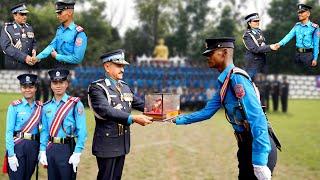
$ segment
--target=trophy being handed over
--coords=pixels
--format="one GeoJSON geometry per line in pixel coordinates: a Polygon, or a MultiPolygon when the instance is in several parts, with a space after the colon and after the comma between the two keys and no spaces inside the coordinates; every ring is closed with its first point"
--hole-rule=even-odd
{"type": "Polygon", "coordinates": [[[145,95],[145,103],[144,114],[153,118],[154,121],[169,121],[173,119],[179,115],[180,111],[180,95],[176,94],[166,93],[152,93],[154,94],[149,94],[145,95]]]}

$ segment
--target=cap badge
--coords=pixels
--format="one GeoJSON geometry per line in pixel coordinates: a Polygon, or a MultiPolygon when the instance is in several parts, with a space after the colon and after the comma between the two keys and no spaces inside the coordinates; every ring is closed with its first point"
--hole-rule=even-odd
{"type": "Polygon", "coordinates": [[[60,76],[60,72],[58,70],[56,73],[56,76],[60,76]]]}
{"type": "Polygon", "coordinates": [[[30,77],[28,76],[26,76],[26,80],[27,82],[30,81],[30,77]]]}

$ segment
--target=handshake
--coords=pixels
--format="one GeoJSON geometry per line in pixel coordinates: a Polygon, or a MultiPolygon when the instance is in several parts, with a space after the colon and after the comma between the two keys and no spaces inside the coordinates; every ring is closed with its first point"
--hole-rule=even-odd
{"type": "Polygon", "coordinates": [[[280,44],[278,43],[274,43],[276,44],[271,44],[270,47],[273,51],[275,51],[279,49],[280,48],[280,44]]]}
{"type": "Polygon", "coordinates": [[[25,63],[26,63],[31,66],[35,65],[38,61],[39,63],[39,61],[36,57],[36,50],[32,50],[32,56],[27,55],[27,57],[25,59],[25,63]]]}

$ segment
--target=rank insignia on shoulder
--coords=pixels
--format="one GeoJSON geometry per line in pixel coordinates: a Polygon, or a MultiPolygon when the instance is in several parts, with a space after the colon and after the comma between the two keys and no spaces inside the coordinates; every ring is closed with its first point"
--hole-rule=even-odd
{"type": "Polygon", "coordinates": [[[314,28],[318,28],[320,26],[318,24],[314,23],[312,23],[312,25],[314,28]]]}
{"type": "Polygon", "coordinates": [[[76,30],[79,32],[83,32],[84,30],[81,26],[77,25],[76,30]]]}
{"type": "Polygon", "coordinates": [[[237,84],[234,86],[234,90],[236,97],[240,99],[245,96],[245,91],[242,84],[237,84]]]}
{"type": "Polygon", "coordinates": [[[21,104],[22,102],[22,100],[20,99],[18,100],[16,100],[11,103],[11,105],[15,106],[21,104]]]}

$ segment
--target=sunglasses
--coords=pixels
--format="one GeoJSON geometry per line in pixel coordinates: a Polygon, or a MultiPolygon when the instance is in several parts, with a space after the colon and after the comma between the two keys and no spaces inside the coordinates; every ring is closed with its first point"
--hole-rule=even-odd
{"type": "Polygon", "coordinates": [[[260,20],[252,20],[252,22],[260,22],[260,20]]]}
{"type": "Polygon", "coordinates": [[[27,13],[19,13],[20,16],[27,16],[27,13]]]}

